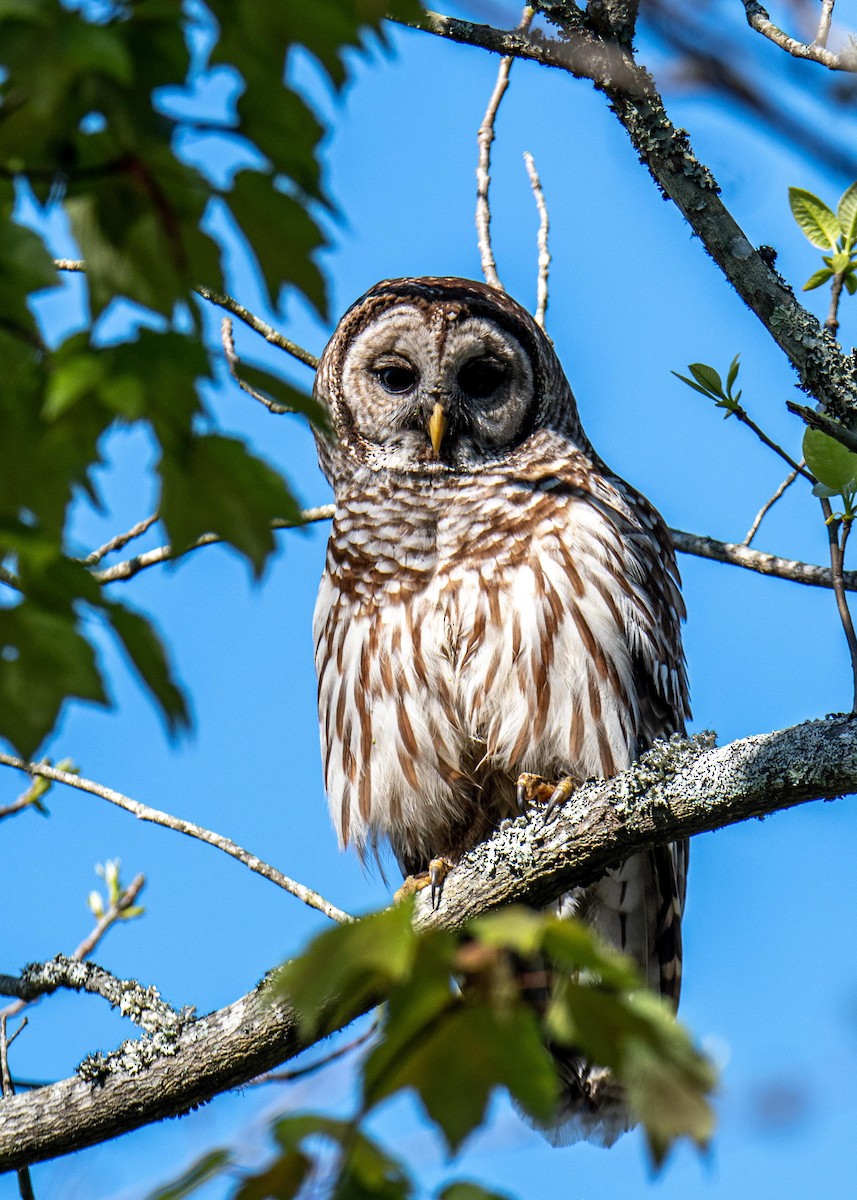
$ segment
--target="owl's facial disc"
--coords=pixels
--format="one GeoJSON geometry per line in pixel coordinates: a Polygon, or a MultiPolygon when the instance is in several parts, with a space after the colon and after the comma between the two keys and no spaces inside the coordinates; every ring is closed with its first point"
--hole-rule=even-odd
{"type": "Polygon", "coordinates": [[[533,369],[524,347],[511,334],[486,317],[459,314],[439,322],[414,306],[395,306],[358,336],[343,365],[342,388],[357,434],[376,449],[371,458],[380,465],[399,470],[462,468],[494,460],[527,437],[535,408],[533,369]]]}

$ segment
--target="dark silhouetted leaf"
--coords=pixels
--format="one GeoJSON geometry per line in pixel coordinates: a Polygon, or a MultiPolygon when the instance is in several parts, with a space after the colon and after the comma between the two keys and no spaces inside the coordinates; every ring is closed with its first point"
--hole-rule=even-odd
{"type": "Polygon", "coordinates": [[[222,1174],[233,1162],[231,1153],[225,1149],[217,1149],[206,1154],[190,1167],[181,1177],[170,1184],[149,1194],[146,1200],[184,1200],[208,1182],[222,1174]]]}
{"type": "Polygon", "coordinates": [[[163,645],[146,618],[122,605],[111,603],[106,606],[106,614],[116,634],[143,682],[149,690],[159,707],[169,730],[173,733],[189,726],[190,719],[186,698],[174,679],[163,645]]]}
{"type": "Polygon", "coordinates": [[[190,437],[179,455],[161,461],[162,490],[159,509],[175,552],[186,550],[204,533],[215,533],[246,556],[258,577],[275,545],[271,522],[277,518],[299,524],[300,509],[281,476],[268,465],[252,455],[241,441],[216,435],[190,437]]]}

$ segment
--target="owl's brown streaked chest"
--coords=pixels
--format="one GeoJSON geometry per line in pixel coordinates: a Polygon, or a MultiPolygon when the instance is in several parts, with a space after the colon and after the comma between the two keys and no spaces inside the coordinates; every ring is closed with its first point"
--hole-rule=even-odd
{"type": "Polygon", "coordinates": [[[429,592],[451,603],[462,584],[481,579],[493,587],[499,577],[539,555],[555,529],[567,519],[556,497],[518,486],[500,477],[481,476],[477,483],[454,476],[433,480],[409,479],[409,486],[395,485],[383,479],[369,481],[372,485],[339,496],[328,548],[327,574],[341,594],[366,612],[400,602],[409,603],[429,592]]]}

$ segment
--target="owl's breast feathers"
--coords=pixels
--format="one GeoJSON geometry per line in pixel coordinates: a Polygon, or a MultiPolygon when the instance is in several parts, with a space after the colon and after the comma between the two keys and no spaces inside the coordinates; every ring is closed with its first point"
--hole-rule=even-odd
{"type": "Polygon", "coordinates": [[[353,842],[362,856],[386,836],[402,865],[414,871],[436,853],[459,854],[488,834],[497,820],[513,812],[514,782],[521,770],[548,775],[608,776],[625,767],[651,739],[681,728],[688,704],[678,628],[683,613],[668,536],[657,513],[622,481],[601,475],[582,453],[564,454],[516,472],[513,463],[474,475],[395,476],[366,469],[341,488],[314,620],[324,778],[340,843],[353,842]]]}

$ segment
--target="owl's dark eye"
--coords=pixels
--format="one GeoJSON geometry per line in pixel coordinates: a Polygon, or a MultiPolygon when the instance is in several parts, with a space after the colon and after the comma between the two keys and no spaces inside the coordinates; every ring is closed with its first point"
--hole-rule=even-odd
{"type": "Polygon", "coordinates": [[[505,368],[493,359],[474,359],[464,365],[458,373],[458,385],[466,395],[475,399],[487,399],[497,391],[505,376],[505,368]]]}
{"type": "Polygon", "coordinates": [[[415,386],[417,379],[417,373],[412,367],[404,365],[390,365],[377,370],[377,378],[386,392],[393,394],[402,394],[408,392],[415,386]]]}

